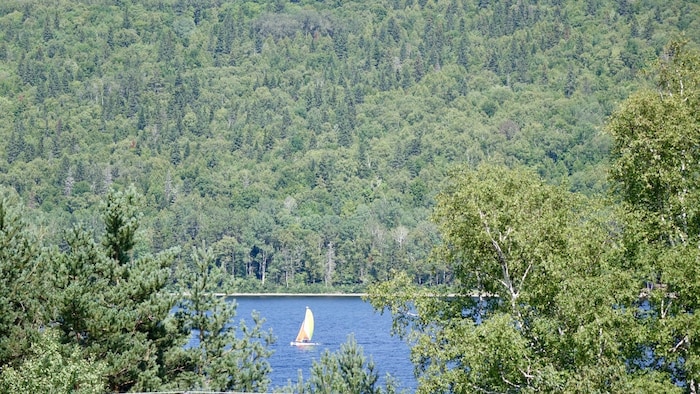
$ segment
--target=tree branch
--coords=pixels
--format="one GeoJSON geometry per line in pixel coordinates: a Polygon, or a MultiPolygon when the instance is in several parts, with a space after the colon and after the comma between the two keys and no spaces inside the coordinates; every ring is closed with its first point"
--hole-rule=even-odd
{"type": "Polygon", "coordinates": [[[515,388],[520,389],[521,387],[521,385],[516,384],[512,382],[505,378],[505,377],[502,372],[501,374],[501,378],[503,382],[515,388]]]}
{"type": "Polygon", "coordinates": [[[672,348],[669,351],[669,352],[674,353],[684,344],[689,342],[689,339],[687,335],[686,335],[672,348]]]}
{"type": "Polygon", "coordinates": [[[504,234],[499,235],[499,240],[496,240],[492,233],[485,214],[480,209],[479,213],[484,230],[489,237],[497,256],[497,261],[500,263],[502,272],[503,278],[498,280],[506,289],[510,293],[513,300],[518,297],[518,293],[514,290],[508,267],[506,256],[500,246],[499,241],[505,241],[511,231],[509,228],[504,236],[504,234]]]}

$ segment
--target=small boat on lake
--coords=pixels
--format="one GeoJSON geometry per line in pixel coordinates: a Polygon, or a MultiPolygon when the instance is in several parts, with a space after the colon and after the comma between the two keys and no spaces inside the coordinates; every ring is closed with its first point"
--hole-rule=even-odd
{"type": "Polygon", "coordinates": [[[303,346],[318,345],[318,343],[311,342],[314,331],[314,318],[311,310],[307,305],[306,309],[305,316],[297,336],[295,340],[290,343],[291,346],[303,346]]]}

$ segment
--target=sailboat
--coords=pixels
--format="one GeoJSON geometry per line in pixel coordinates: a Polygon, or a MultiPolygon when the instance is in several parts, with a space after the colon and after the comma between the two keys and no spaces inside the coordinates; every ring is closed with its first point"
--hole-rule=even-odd
{"type": "Polygon", "coordinates": [[[290,343],[291,346],[302,346],[317,345],[317,343],[312,343],[311,340],[313,335],[314,329],[314,318],[311,310],[307,305],[306,309],[304,321],[303,321],[298,334],[295,340],[290,343]]]}

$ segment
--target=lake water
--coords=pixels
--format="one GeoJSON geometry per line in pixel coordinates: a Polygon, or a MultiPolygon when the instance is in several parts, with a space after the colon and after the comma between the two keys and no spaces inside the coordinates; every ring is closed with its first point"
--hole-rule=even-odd
{"type": "Polygon", "coordinates": [[[342,344],[346,343],[349,335],[353,334],[356,341],[362,348],[365,356],[373,360],[382,385],[384,384],[384,377],[388,372],[396,379],[400,389],[414,392],[417,384],[409,356],[410,351],[408,345],[397,337],[391,336],[391,317],[387,314],[381,315],[359,297],[321,296],[245,296],[234,298],[238,305],[237,310],[236,323],[243,319],[248,324],[252,324],[251,311],[256,310],[265,320],[264,329],[272,329],[277,341],[272,346],[274,353],[270,359],[272,369],[270,389],[280,388],[291,382],[297,382],[300,369],[305,380],[309,378],[313,360],[319,361],[324,351],[337,352],[342,344]],[[301,347],[290,346],[290,341],[294,340],[304,317],[306,305],[310,307],[315,316],[315,328],[313,340],[319,346],[301,347]]]}

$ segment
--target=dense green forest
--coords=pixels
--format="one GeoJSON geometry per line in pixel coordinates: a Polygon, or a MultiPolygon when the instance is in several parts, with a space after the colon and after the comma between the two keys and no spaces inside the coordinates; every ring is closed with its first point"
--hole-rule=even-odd
{"type": "Polygon", "coordinates": [[[100,231],[96,207],[108,190],[134,186],[146,199],[142,224],[147,242],[140,250],[156,252],[180,245],[185,252],[205,240],[215,253],[214,261],[234,279],[231,291],[308,289],[309,285],[357,290],[388,277],[391,268],[407,271],[417,284],[449,284],[454,274],[445,264],[425,258],[439,239],[437,228],[428,218],[449,168],[457,164],[475,165],[486,160],[531,167],[548,182],[590,195],[604,192],[610,139],[600,129],[617,104],[647,81],[641,72],[674,36],[700,42],[699,5],[688,1],[479,1],[455,0],[331,1],[113,0],[11,0],[0,3],[0,139],[0,184],[17,192],[43,230],[42,241],[59,245],[64,230],[79,222],[100,231]]]}
{"type": "Polygon", "coordinates": [[[374,308],[391,311],[396,332],[409,341],[420,393],[514,392],[700,392],[700,297],[700,72],[700,6],[696,2],[636,0],[535,1],[441,0],[346,1],[98,0],[11,0],[0,3],[0,156],[0,392],[111,392],[203,389],[207,390],[396,393],[392,380],[378,388],[376,374],[351,338],[336,354],[326,353],[294,387],[269,388],[270,347],[275,335],[263,329],[260,315],[234,326],[235,306],[211,294],[220,291],[367,291],[374,308]],[[190,335],[198,335],[198,348],[186,347],[190,335]]]}

